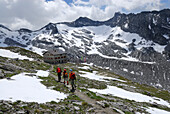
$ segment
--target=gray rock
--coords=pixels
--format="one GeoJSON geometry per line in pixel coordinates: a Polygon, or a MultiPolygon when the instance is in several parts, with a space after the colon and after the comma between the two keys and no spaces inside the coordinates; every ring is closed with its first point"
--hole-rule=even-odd
{"type": "Polygon", "coordinates": [[[79,110],[81,109],[77,106],[74,106],[74,109],[78,111],[79,110]]]}
{"type": "Polygon", "coordinates": [[[121,102],[117,102],[115,103],[119,106],[123,106],[124,104],[121,102]]]}
{"type": "Polygon", "coordinates": [[[129,107],[128,110],[131,112],[133,112],[133,108],[129,107]]]}
{"type": "Polygon", "coordinates": [[[25,114],[25,111],[18,111],[15,113],[20,114],[25,114]]]}
{"type": "Polygon", "coordinates": [[[27,76],[31,76],[32,77],[37,75],[31,73],[30,74],[26,74],[27,76]]]}
{"type": "Polygon", "coordinates": [[[86,111],[88,112],[92,112],[96,109],[93,108],[90,108],[86,111]]]}
{"type": "Polygon", "coordinates": [[[27,47],[27,46],[16,41],[10,38],[6,38],[4,43],[10,46],[16,46],[27,47]]]}
{"type": "Polygon", "coordinates": [[[0,71],[0,78],[4,78],[5,75],[4,74],[3,70],[1,68],[0,71]]]}
{"type": "Polygon", "coordinates": [[[13,72],[17,70],[21,70],[25,71],[27,70],[23,68],[10,63],[8,64],[5,63],[2,67],[1,65],[0,68],[5,70],[13,72]]]}
{"type": "Polygon", "coordinates": [[[96,105],[97,104],[103,107],[104,108],[106,108],[108,105],[109,107],[108,102],[104,101],[96,101],[96,105]]]}

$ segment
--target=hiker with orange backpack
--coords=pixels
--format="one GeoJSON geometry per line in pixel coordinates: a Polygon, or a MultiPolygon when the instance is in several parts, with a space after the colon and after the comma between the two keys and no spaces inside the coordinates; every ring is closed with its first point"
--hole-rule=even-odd
{"type": "Polygon", "coordinates": [[[61,80],[61,73],[62,71],[60,67],[59,66],[56,70],[56,71],[58,75],[58,82],[62,81],[61,80]]]}
{"type": "Polygon", "coordinates": [[[65,68],[63,74],[64,82],[64,86],[66,81],[67,81],[67,86],[69,84],[68,81],[68,75],[66,71],[66,70],[65,68]]]}
{"type": "Polygon", "coordinates": [[[74,72],[73,73],[71,68],[70,70],[71,72],[69,74],[69,80],[71,81],[71,85],[72,87],[71,91],[74,92],[76,87],[75,84],[76,76],[74,72]]]}

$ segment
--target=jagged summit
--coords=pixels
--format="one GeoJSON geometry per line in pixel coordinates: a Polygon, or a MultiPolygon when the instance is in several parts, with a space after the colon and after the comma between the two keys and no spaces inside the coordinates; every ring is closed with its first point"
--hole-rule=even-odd
{"type": "Polygon", "coordinates": [[[57,25],[54,23],[50,23],[46,25],[39,30],[44,30],[42,29],[49,31],[51,30],[51,34],[50,32],[51,36],[53,34],[57,34],[58,32],[57,25]]]}
{"type": "Polygon", "coordinates": [[[33,31],[26,28],[22,28],[17,31],[23,33],[21,32],[25,33],[23,32],[28,33],[34,32],[33,31]]]}
{"type": "Polygon", "coordinates": [[[65,25],[66,24],[69,26],[73,27],[77,27],[90,26],[98,26],[103,24],[103,23],[99,21],[95,21],[86,17],[79,17],[79,18],[72,22],[68,23],[66,21],[65,25]]]}
{"type": "Polygon", "coordinates": [[[8,31],[12,31],[10,29],[1,24],[0,23],[0,27],[8,30],[8,31]]]}

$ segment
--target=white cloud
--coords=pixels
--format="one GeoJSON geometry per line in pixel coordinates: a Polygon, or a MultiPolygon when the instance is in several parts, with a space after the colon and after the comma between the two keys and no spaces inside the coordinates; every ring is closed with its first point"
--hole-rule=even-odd
{"type": "Polygon", "coordinates": [[[11,29],[20,28],[25,28],[23,27],[33,29],[34,27],[31,23],[24,19],[16,18],[15,17],[14,22],[11,23],[11,29]]]}
{"type": "Polygon", "coordinates": [[[159,9],[161,4],[160,5],[160,0],[103,0],[105,1],[101,0],[90,0],[89,3],[90,4],[91,4],[95,6],[100,7],[104,5],[108,6],[108,7],[112,6],[110,7],[116,7],[120,9],[121,10],[123,8],[130,11],[131,10],[143,8],[143,10],[147,10],[146,9],[148,10],[159,9]]]}
{"type": "Polygon", "coordinates": [[[123,12],[121,11],[132,12],[138,12],[144,10],[149,10],[160,9],[161,4],[159,0],[90,0],[87,2],[85,2],[81,0],[73,0],[73,3],[69,5],[63,0],[57,0],[53,1],[45,2],[45,0],[0,0],[0,15],[1,13],[0,23],[5,25],[10,28],[15,29],[23,28],[24,27],[35,30],[40,28],[50,22],[55,22],[72,21],[76,19],[81,16],[85,16],[90,18],[94,20],[105,20],[110,18],[114,16],[114,13],[118,11],[123,12]]]}
{"type": "Polygon", "coordinates": [[[77,5],[89,5],[89,2],[85,2],[81,0],[73,0],[73,3],[77,5]]]}

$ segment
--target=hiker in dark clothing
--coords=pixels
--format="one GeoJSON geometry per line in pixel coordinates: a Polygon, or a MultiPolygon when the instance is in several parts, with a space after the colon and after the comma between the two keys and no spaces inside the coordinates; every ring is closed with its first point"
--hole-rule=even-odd
{"type": "Polygon", "coordinates": [[[68,81],[68,72],[67,74],[66,70],[65,68],[63,74],[64,82],[64,86],[67,80],[67,86],[69,84],[68,81]]]}
{"type": "Polygon", "coordinates": [[[58,75],[58,82],[62,81],[61,80],[61,72],[62,72],[61,68],[58,67],[56,70],[56,71],[58,75]]]}
{"type": "Polygon", "coordinates": [[[74,92],[76,87],[75,84],[76,77],[75,73],[72,72],[72,69],[70,69],[71,72],[69,74],[69,80],[71,81],[71,85],[72,87],[71,91],[74,92]]]}

